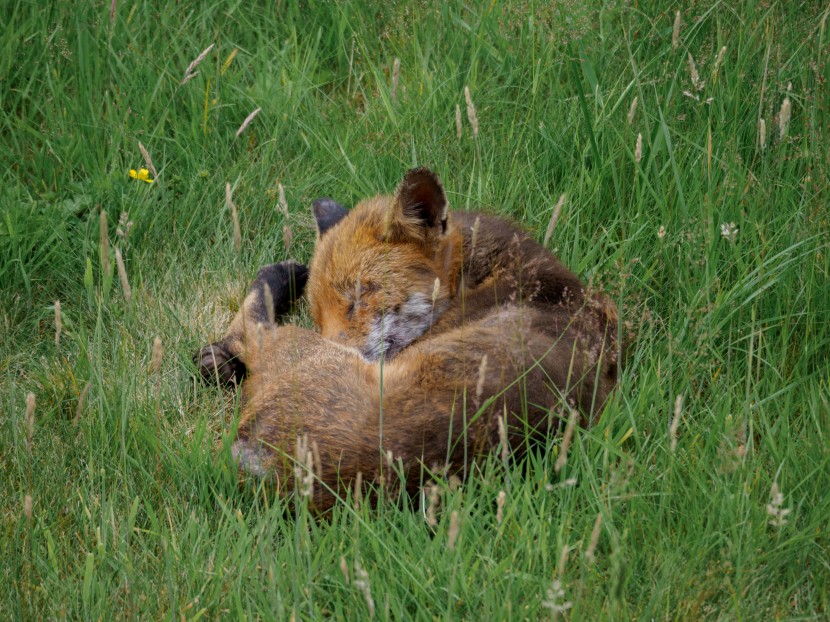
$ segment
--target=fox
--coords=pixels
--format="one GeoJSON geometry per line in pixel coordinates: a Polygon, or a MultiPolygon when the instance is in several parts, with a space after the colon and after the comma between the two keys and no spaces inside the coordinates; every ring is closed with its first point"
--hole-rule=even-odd
{"type": "Polygon", "coordinates": [[[328,511],[355,482],[378,483],[392,467],[408,493],[415,495],[424,483],[424,467],[466,477],[475,459],[506,443],[517,456],[528,448],[528,439],[548,437],[562,422],[554,413],[574,410],[583,426],[594,423],[618,381],[616,306],[601,294],[592,293],[558,259],[523,230],[504,219],[478,212],[452,212],[440,178],[426,167],[408,170],[394,194],[365,199],[349,210],[329,198],[315,201],[312,210],[317,227],[317,241],[309,267],[289,261],[262,268],[224,338],[199,350],[195,358],[203,378],[242,386],[242,411],[231,453],[243,474],[274,480],[282,494],[304,488],[316,510],[328,511]],[[304,292],[316,331],[281,323],[281,319],[304,292]]]}

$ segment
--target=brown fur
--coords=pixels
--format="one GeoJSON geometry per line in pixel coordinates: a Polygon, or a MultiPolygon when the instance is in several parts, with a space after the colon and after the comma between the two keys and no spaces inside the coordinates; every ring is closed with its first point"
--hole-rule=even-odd
{"type": "Polygon", "coordinates": [[[311,312],[320,333],[289,326],[248,327],[244,353],[249,378],[244,385],[245,401],[234,452],[242,468],[252,473],[273,475],[282,491],[294,490],[295,452],[298,436],[315,448],[313,503],[320,510],[330,507],[338,496],[361,472],[363,481],[377,481],[388,453],[403,470],[407,490],[416,491],[422,478],[421,466],[444,467],[465,476],[474,457],[498,445],[498,418],[505,416],[512,451],[522,452],[527,438],[548,434],[554,412],[566,401],[581,411],[587,424],[600,411],[616,381],[615,310],[600,297],[586,297],[578,279],[525,233],[501,219],[485,215],[448,213],[445,194],[435,175],[423,168],[409,172],[394,196],[379,196],[361,203],[321,232],[311,266],[307,289],[311,312]],[[480,222],[473,248],[472,231],[477,218],[480,222]],[[369,347],[379,339],[384,350],[369,347]]]}

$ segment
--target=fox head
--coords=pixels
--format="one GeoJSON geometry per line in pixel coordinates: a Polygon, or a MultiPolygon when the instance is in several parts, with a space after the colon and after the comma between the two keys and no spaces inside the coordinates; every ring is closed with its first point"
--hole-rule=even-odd
{"type": "Polygon", "coordinates": [[[456,295],[462,260],[462,235],[452,226],[445,192],[437,176],[426,168],[417,168],[406,173],[394,196],[382,195],[362,201],[349,211],[328,198],[314,201],[313,212],[317,223],[318,237],[306,290],[312,317],[324,337],[357,349],[368,360],[376,360],[382,356],[390,358],[429,330],[456,295]]]}

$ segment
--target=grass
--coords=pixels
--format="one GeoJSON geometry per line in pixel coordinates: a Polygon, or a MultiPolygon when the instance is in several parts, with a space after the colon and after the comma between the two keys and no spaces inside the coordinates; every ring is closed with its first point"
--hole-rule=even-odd
{"type": "Polygon", "coordinates": [[[366,619],[371,595],[376,619],[541,619],[566,601],[570,619],[825,619],[830,613],[830,294],[830,170],[827,9],[817,2],[748,1],[641,2],[381,3],[116,3],[112,21],[109,3],[43,3],[9,0],[0,11],[0,373],[0,615],[4,618],[366,619]],[[266,488],[239,487],[227,450],[237,410],[235,399],[194,381],[190,353],[223,332],[258,266],[291,257],[307,261],[314,245],[310,200],[327,194],[346,204],[396,185],[404,170],[418,163],[441,173],[454,209],[482,208],[513,217],[542,239],[560,193],[568,194],[550,245],[580,276],[611,293],[622,305],[621,331],[629,347],[619,389],[596,427],[576,433],[564,472],[554,472],[558,440],[519,463],[490,459],[460,488],[441,483],[435,527],[405,500],[388,500],[375,509],[344,502],[328,521],[317,522],[302,508],[290,510],[266,488]],[[108,241],[123,252],[133,297],[125,301],[111,249],[103,261],[100,210],[108,212],[108,241]],[[145,144],[159,174],[153,185],[128,177],[128,170],[145,166],[137,143],[145,144]],[[236,251],[224,194],[228,182],[239,213],[242,250],[236,251]],[[481,129],[475,139],[465,118],[464,85],[469,85],[481,129]],[[212,43],[216,44],[187,83],[180,85],[189,62],[212,43]],[[27,443],[26,393],[36,395],[32,441],[27,443]],[[62,303],[62,336],[55,345],[54,301],[62,303]],[[122,212],[134,224],[125,240],[115,232],[122,212]],[[782,137],[779,112],[788,98],[792,119],[782,137]],[[454,548],[447,545],[452,512],[460,525],[454,548]],[[278,210],[278,182],[285,187],[289,216],[278,210]],[[152,365],[154,337],[164,348],[159,370],[152,365]],[[673,450],[671,428],[677,395],[682,397],[673,450]],[[396,98],[391,87],[394,58],[401,59],[396,98]],[[233,135],[258,106],[263,109],[238,138],[233,135]],[[464,115],[462,139],[456,138],[455,105],[464,115]],[[672,42],[676,9],[682,14],[678,41],[672,42]],[[294,232],[290,250],[282,244],[285,224],[294,232]],[[784,499],[768,509],[776,482],[784,499]],[[731,222],[738,235],[723,237],[720,226],[731,222]],[[778,507],[789,511],[782,526],[774,524],[778,507]],[[692,83],[689,54],[703,85],[692,83]],[[495,500],[505,491],[501,521],[495,500]]]}

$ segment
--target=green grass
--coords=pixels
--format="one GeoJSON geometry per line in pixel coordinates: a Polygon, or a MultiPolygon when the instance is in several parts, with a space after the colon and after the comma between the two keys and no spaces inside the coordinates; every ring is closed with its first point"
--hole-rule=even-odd
{"type": "Polygon", "coordinates": [[[0,451],[0,618],[366,619],[368,603],[355,579],[354,563],[364,568],[377,619],[542,619],[548,590],[557,578],[576,619],[826,619],[830,612],[830,244],[830,71],[827,8],[809,1],[587,2],[449,3],[242,3],[119,2],[111,24],[108,3],[6,1],[0,11],[0,451]],[[437,527],[402,500],[373,509],[344,502],[326,522],[287,508],[267,488],[239,487],[227,450],[238,408],[234,399],[194,381],[190,352],[222,334],[258,265],[288,258],[309,259],[314,237],[308,206],[314,197],[331,196],[346,204],[395,186],[404,171],[417,163],[440,172],[454,209],[481,208],[514,217],[541,239],[560,193],[568,197],[550,246],[585,279],[613,294],[622,308],[621,330],[629,348],[619,389],[596,427],[578,434],[563,475],[554,474],[558,441],[508,468],[493,457],[460,489],[442,485],[437,527]],[[109,242],[122,248],[133,291],[131,304],[102,264],[99,210],[109,213],[109,242]],[[455,107],[465,110],[464,86],[469,84],[480,122],[480,135],[456,138],[455,107]],[[242,250],[234,251],[232,222],[224,204],[224,183],[231,182],[241,219],[242,250]],[[128,177],[129,169],[143,167],[138,141],[148,148],[160,177],[152,186],[128,177]],[[774,481],[783,493],[787,524],[775,527],[767,510],[774,481]],[[211,43],[217,44],[192,80],[180,87],[186,65],[211,43]],[[26,441],[25,396],[31,390],[37,399],[31,449],[26,441]],[[668,432],[677,395],[684,396],[674,452],[668,432]],[[792,111],[788,132],[781,138],[777,118],[786,96],[792,111]],[[160,374],[150,368],[155,335],[165,347],[160,374]],[[277,183],[284,184],[290,210],[287,224],[277,208],[277,183]],[[55,347],[54,300],[64,310],[60,347],[55,347]],[[397,98],[391,96],[391,69],[396,56],[402,62],[397,98]],[[457,546],[448,547],[450,514],[461,517],[457,546]],[[115,232],[122,211],[134,224],[125,242],[115,232]],[[593,559],[586,557],[596,516],[603,516],[593,559]],[[671,45],[675,9],[683,15],[678,46],[671,45]],[[233,136],[249,112],[263,108],[239,139],[233,136]],[[694,88],[687,55],[693,55],[703,87],[694,88]],[[721,237],[722,222],[739,227],[734,241],[721,237]],[[506,491],[503,521],[497,522],[496,497],[506,491]],[[294,232],[292,249],[283,247],[283,224],[294,232]],[[759,144],[759,118],[766,122],[766,146],[759,144]],[[30,520],[23,514],[26,494],[34,499],[30,520]],[[638,133],[642,135],[642,158],[634,158],[638,133]]]}

